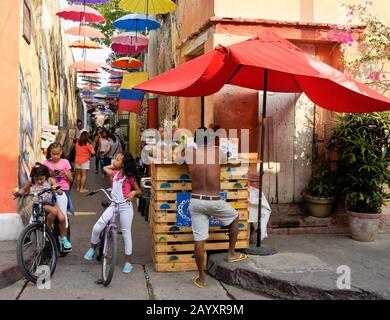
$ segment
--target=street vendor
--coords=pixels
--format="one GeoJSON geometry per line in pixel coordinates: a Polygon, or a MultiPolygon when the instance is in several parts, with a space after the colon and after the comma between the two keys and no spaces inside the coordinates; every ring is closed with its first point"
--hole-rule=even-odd
{"type": "MultiPolygon", "coordinates": [[[[226,163],[226,156],[215,143],[215,135],[212,137],[205,134],[205,128],[198,128],[196,132],[195,140],[197,147],[186,159],[191,177],[192,181],[192,191],[189,209],[192,220],[192,226],[195,243],[195,258],[198,269],[199,275],[192,278],[192,282],[199,288],[205,288],[204,253],[204,245],[209,236],[209,218],[212,216],[219,220],[223,226],[229,226],[229,250],[227,256],[227,262],[235,262],[244,260],[248,257],[241,253],[237,253],[235,249],[239,228],[239,216],[237,210],[221,199],[220,192],[220,167],[221,163],[226,163]]],[[[210,129],[206,132],[215,132],[210,129]]]]}

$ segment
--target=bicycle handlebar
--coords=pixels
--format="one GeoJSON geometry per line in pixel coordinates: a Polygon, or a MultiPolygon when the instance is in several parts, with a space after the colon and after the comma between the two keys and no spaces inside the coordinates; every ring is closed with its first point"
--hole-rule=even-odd
{"type": "Polygon", "coordinates": [[[19,194],[13,195],[15,196],[14,201],[16,198],[23,197],[40,197],[44,194],[46,193],[55,191],[60,189],[62,187],[58,186],[53,190],[52,188],[47,188],[38,193],[19,194]]]}
{"type": "Polygon", "coordinates": [[[111,191],[110,187],[109,189],[100,189],[92,191],[85,196],[92,196],[98,193],[99,192],[103,192],[109,200],[113,203],[117,204],[121,204],[125,203],[129,201],[128,199],[122,200],[124,201],[119,201],[112,199],[112,198],[107,192],[107,191],[111,191]]]}

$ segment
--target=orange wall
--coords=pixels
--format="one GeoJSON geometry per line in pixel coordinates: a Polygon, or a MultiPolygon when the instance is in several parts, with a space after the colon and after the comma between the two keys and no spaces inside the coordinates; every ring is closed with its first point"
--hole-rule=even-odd
{"type": "Polygon", "coordinates": [[[19,27],[20,1],[10,0],[0,0],[0,46],[0,104],[2,128],[0,136],[0,213],[9,213],[16,212],[16,204],[11,195],[12,188],[17,186],[18,169],[17,167],[18,163],[19,137],[18,133],[19,121],[19,40],[20,32],[19,27]]]}
{"type": "Polygon", "coordinates": [[[210,17],[214,16],[214,0],[185,0],[180,2],[176,13],[178,16],[178,22],[180,23],[180,27],[179,34],[180,40],[184,40],[186,38],[192,33],[198,31],[199,28],[208,21],[210,17]]]}

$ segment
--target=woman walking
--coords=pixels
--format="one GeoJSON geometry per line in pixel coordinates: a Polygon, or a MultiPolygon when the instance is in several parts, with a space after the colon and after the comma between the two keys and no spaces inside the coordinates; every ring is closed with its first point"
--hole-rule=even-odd
{"type": "Polygon", "coordinates": [[[99,160],[102,172],[102,177],[104,177],[107,175],[106,174],[103,169],[105,166],[110,164],[111,163],[107,163],[108,155],[110,151],[110,143],[108,139],[108,134],[106,130],[102,130],[102,135],[99,141],[99,160]]]}
{"type": "MultiPolygon", "coordinates": [[[[98,127],[94,136],[94,145],[95,153],[97,154],[99,153],[100,143],[100,139],[102,135],[103,128],[102,127],[98,127]]],[[[98,174],[99,170],[99,158],[97,155],[95,158],[95,174],[98,174]]]]}
{"type": "Polygon", "coordinates": [[[87,173],[90,168],[90,159],[91,155],[95,155],[94,149],[90,142],[88,141],[89,137],[89,133],[85,131],[82,132],[78,141],[76,144],[76,148],[75,167],[76,171],[77,191],[84,193],[90,191],[85,188],[87,176],[87,173]]]}

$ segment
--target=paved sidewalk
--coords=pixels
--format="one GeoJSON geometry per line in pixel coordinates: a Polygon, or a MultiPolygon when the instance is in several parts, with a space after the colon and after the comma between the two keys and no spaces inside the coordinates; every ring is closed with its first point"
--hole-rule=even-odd
{"type": "MultiPolygon", "coordinates": [[[[71,222],[71,238],[73,249],[68,256],[58,259],[57,268],[51,280],[51,290],[39,290],[35,285],[28,283],[23,279],[10,285],[16,278],[7,282],[8,287],[0,288],[0,300],[58,300],[73,299],[77,300],[88,299],[97,300],[102,299],[113,300],[117,299],[126,300],[182,300],[203,300],[207,299],[228,300],[243,300],[250,299],[259,300],[270,299],[263,295],[236,287],[225,284],[209,276],[207,277],[208,287],[204,289],[197,288],[192,284],[191,279],[196,272],[159,273],[154,271],[151,253],[151,232],[148,224],[145,220],[137,211],[135,206],[132,232],[133,242],[133,252],[132,261],[134,265],[133,271],[127,275],[121,272],[124,261],[122,236],[119,236],[118,247],[118,262],[112,282],[108,288],[94,283],[101,275],[101,266],[95,261],[85,261],[83,257],[89,245],[92,227],[102,212],[100,204],[105,198],[103,194],[98,194],[92,197],[86,197],[82,194],[73,191],[73,198],[76,209],[76,216],[70,218],[71,222]]],[[[16,267],[16,243],[9,243],[6,247],[0,242],[0,262],[8,261],[16,267]]],[[[108,185],[108,180],[104,180],[92,171],[88,177],[87,187],[92,188],[108,185]]],[[[17,269],[7,269],[10,274],[17,275],[17,269]]]]}
{"type": "Polygon", "coordinates": [[[18,280],[22,277],[21,273],[20,273],[16,258],[16,245],[17,241],[0,241],[0,289],[1,289],[13,283],[18,280]]]}
{"type": "Polygon", "coordinates": [[[249,256],[247,262],[229,263],[225,262],[226,254],[214,254],[209,259],[209,273],[221,281],[275,297],[285,299],[390,299],[390,234],[381,234],[375,242],[367,243],[355,241],[346,235],[317,235],[272,235],[263,243],[276,249],[278,253],[271,256],[249,256]],[[339,289],[336,283],[347,284],[344,278],[346,266],[351,272],[351,289],[339,289]]]}

